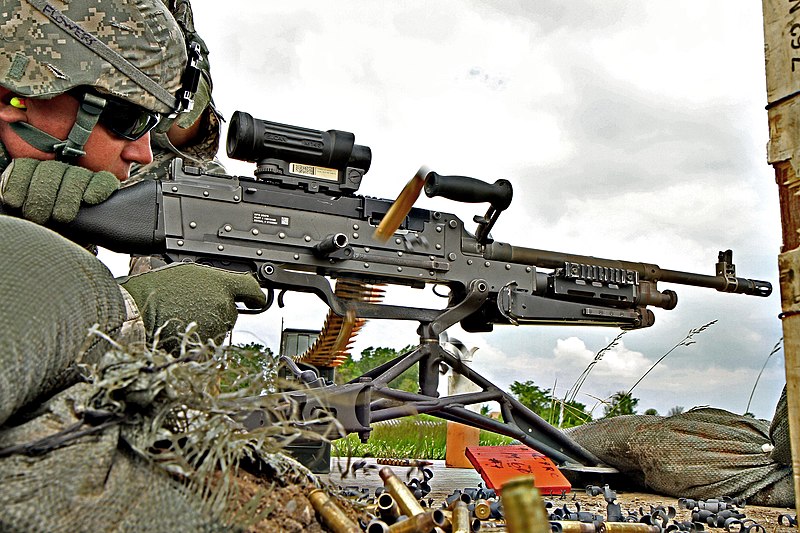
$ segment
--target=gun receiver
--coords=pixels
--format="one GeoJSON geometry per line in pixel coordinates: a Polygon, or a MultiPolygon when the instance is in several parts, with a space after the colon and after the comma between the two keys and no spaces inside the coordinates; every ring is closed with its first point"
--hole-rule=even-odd
{"type": "Polygon", "coordinates": [[[511,184],[502,179],[490,185],[471,178],[424,172],[426,193],[465,202],[489,202],[487,216],[477,217],[478,231],[473,235],[454,214],[411,208],[387,241],[374,238],[373,230],[389,212],[392,201],[355,195],[372,157],[368,147],[356,145],[352,134],[332,130],[325,132],[271,123],[237,111],[232,121],[227,144],[229,154],[259,164],[253,178],[207,173],[175,159],[168,180],[144,182],[119,191],[103,204],[81,210],[77,219],[59,232],[123,253],[164,254],[170,261],[191,261],[231,270],[252,272],[266,290],[309,292],[318,295],[336,314],[368,319],[418,320],[420,346],[345,385],[336,386],[297,376],[307,387],[286,397],[310,418],[329,408],[346,433],[356,432],[366,440],[372,422],[423,412],[513,437],[549,456],[563,468],[587,468],[602,462],[469,367],[439,344],[439,335],[458,322],[468,331],[490,331],[495,324],[533,324],[614,326],[629,329],[647,327],[655,322],[650,306],[673,310],[678,300],[674,291],[657,289],[658,281],[766,297],[773,289],[768,282],[736,277],[731,251],[720,252],[714,276],[667,270],[652,264],[604,259],[514,246],[490,239],[489,230],[511,201],[511,184]],[[341,299],[332,288],[330,279],[414,287],[443,286],[449,289],[447,304],[440,309],[341,299]],[[442,364],[479,386],[480,392],[440,398],[437,389],[442,364]],[[419,393],[394,390],[387,384],[413,365],[420,365],[419,393]],[[491,401],[499,402],[503,423],[473,412],[464,406],[491,401]]]}

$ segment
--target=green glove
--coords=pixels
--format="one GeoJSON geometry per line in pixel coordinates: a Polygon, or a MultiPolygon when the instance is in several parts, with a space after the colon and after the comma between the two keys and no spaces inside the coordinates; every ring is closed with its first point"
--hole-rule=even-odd
{"type": "Polygon", "coordinates": [[[82,203],[93,205],[104,201],[119,188],[119,181],[111,172],[105,171],[96,172],[80,167],[53,160],[42,161],[28,158],[18,158],[13,160],[0,177],[0,200],[4,204],[17,209],[21,208],[23,217],[41,225],[52,219],[60,223],[67,223],[74,220],[82,203]]]}
{"type": "Polygon", "coordinates": [[[247,273],[235,273],[207,266],[180,263],[130,277],[121,283],[135,301],[143,318],[148,340],[152,341],[158,328],[165,325],[159,335],[161,347],[172,352],[177,351],[181,343],[181,334],[190,322],[197,322],[196,332],[203,341],[210,339],[220,343],[233,327],[238,315],[235,302],[242,302],[249,308],[263,307],[266,303],[266,298],[254,277],[247,273]]]}

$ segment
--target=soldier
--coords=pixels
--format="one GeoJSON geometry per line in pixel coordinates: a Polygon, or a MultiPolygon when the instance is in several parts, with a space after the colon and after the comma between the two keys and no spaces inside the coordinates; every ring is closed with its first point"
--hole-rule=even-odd
{"type": "Polygon", "coordinates": [[[0,369],[0,530],[208,530],[212,522],[181,487],[131,453],[130,441],[120,445],[120,425],[108,425],[108,416],[93,411],[77,363],[91,369],[107,353],[110,343],[177,334],[182,328],[158,330],[165,324],[196,321],[199,338],[221,341],[236,319],[235,301],[262,306],[266,300],[254,277],[193,265],[170,267],[124,280],[123,290],[103,264],[83,248],[37,224],[70,222],[82,205],[102,202],[126,180],[133,164],[151,164],[150,131],[166,116],[175,117],[189,106],[193,88],[188,86],[186,46],[180,29],[160,0],[2,0],[0,68],[0,200],[7,210],[18,210],[25,219],[0,214],[0,369]]]}

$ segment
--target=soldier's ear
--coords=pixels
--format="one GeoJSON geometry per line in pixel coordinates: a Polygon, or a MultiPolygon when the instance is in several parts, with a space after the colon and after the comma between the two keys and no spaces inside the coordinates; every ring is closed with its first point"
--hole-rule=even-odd
{"type": "Polygon", "coordinates": [[[12,122],[25,121],[27,118],[27,110],[26,99],[17,95],[5,88],[0,87],[0,120],[7,122],[12,122]]]}

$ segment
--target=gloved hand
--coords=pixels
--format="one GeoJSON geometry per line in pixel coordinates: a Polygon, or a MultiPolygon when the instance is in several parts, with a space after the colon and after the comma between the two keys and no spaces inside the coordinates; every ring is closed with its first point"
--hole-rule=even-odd
{"type": "Polygon", "coordinates": [[[148,340],[152,341],[158,328],[166,324],[159,334],[160,346],[168,351],[177,351],[181,343],[180,334],[190,322],[197,322],[196,332],[202,341],[210,339],[220,342],[233,327],[238,315],[235,302],[239,301],[251,308],[263,307],[266,303],[266,297],[254,277],[247,273],[236,273],[201,265],[180,263],[127,278],[121,284],[133,298],[143,318],[148,340]]]}
{"type": "Polygon", "coordinates": [[[18,158],[13,160],[0,177],[0,202],[14,208],[21,208],[23,217],[41,225],[52,219],[60,223],[67,223],[74,220],[82,203],[93,205],[104,201],[119,188],[119,180],[109,171],[94,172],[84,168],[53,160],[44,161],[26,158],[18,158]]]}

